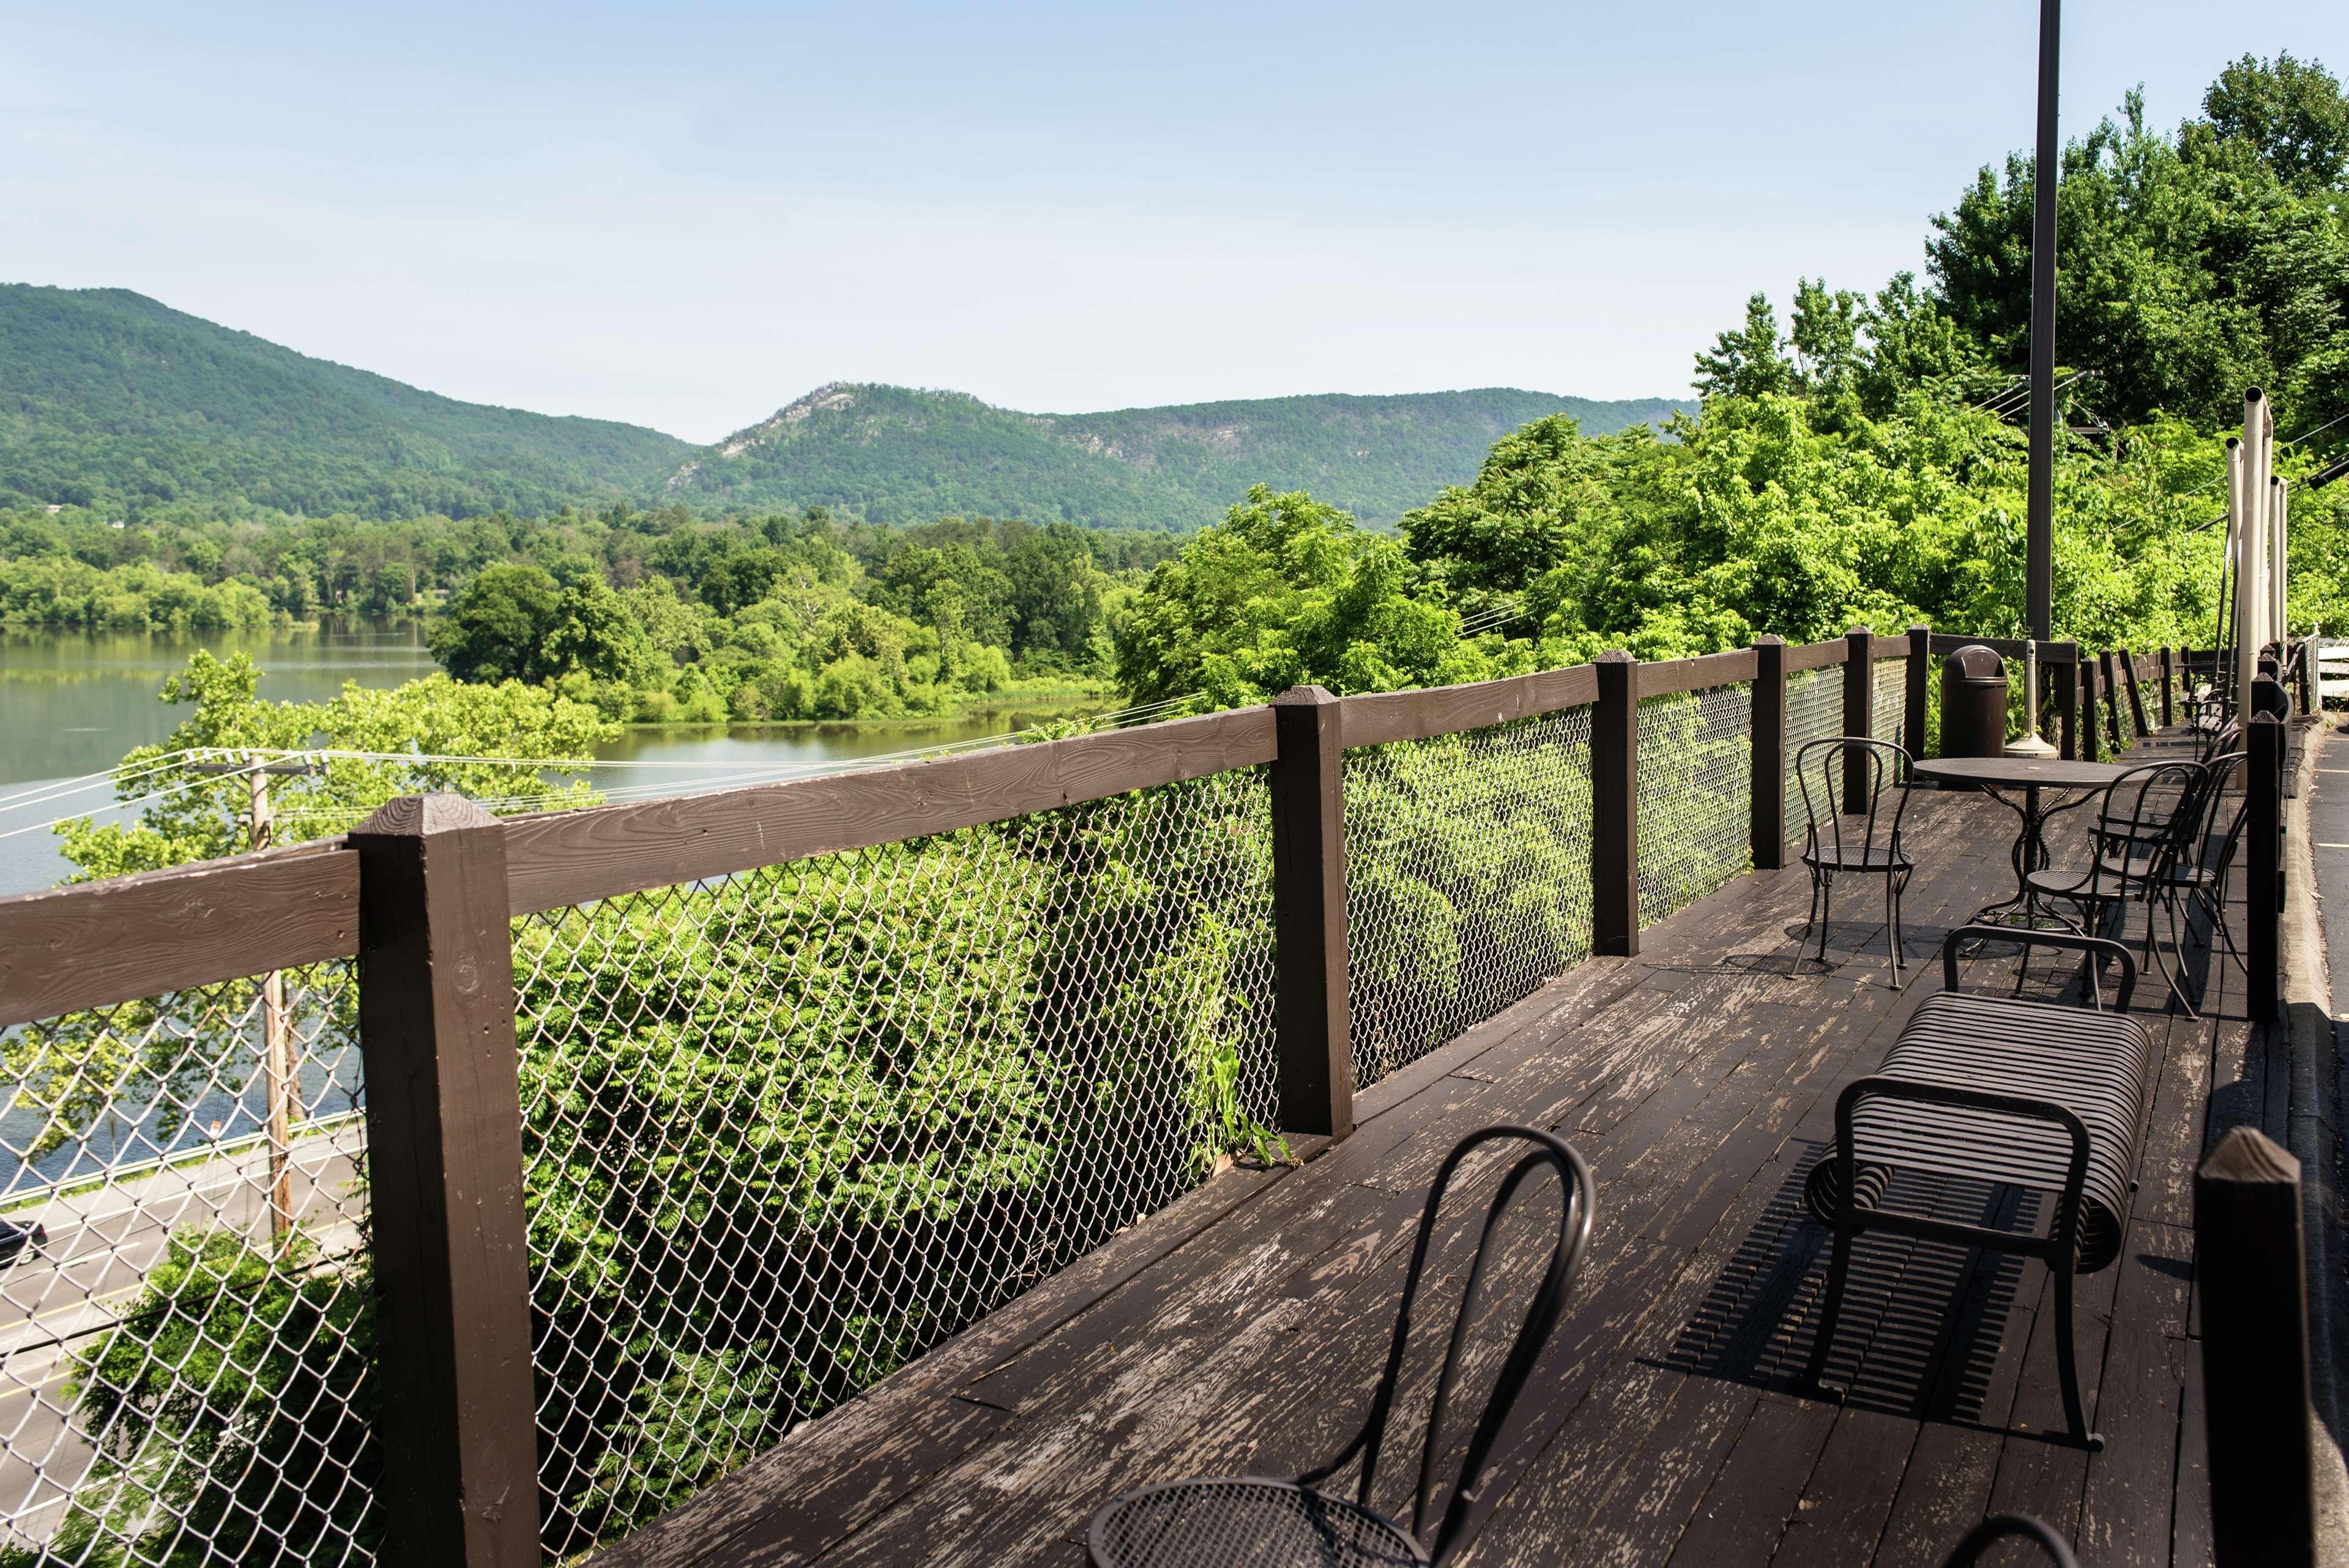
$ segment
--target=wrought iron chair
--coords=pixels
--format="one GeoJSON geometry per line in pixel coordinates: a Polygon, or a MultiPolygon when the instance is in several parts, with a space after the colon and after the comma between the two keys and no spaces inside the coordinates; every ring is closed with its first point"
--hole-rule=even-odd
{"type": "Polygon", "coordinates": [[[2158,966],[2180,1004],[2193,1009],[2176,976],[2159,962],[2153,907],[2165,899],[2181,857],[2190,858],[2213,776],[2203,765],[2180,759],[2144,763],[2129,769],[2108,784],[2089,830],[2088,861],[2085,867],[2047,867],[2028,874],[2026,884],[2037,898],[2070,903],[2082,910],[2085,933],[2105,934],[2108,918],[2135,901],[2146,904],[2145,962],[2158,966]]]}
{"type": "Polygon", "coordinates": [[[2076,1560],[2069,1545],[2054,1529],[2032,1515],[2010,1512],[1989,1517],[1969,1532],[1944,1564],[1944,1568],[1971,1568],[1993,1543],[2011,1536],[2023,1537],[2039,1547],[2058,1568],[2077,1568],[2076,1560]]]}
{"type": "Polygon", "coordinates": [[[1435,1178],[1420,1223],[1384,1370],[1361,1430],[1332,1460],[1292,1480],[1251,1477],[1209,1478],[1160,1483],[1123,1494],[1096,1512],[1087,1536],[1093,1568],[1349,1568],[1352,1565],[1443,1564],[1457,1547],[1495,1443],[1517,1396],[1555,1329],[1591,1226],[1595,1191],[1588,1170],[1573,1146],[1538,1129],[1501,1123],[1470,1134],[1451,1150],[1435,1178]],[[1485,1217],[1432,1399],[1409,1528],[1373,1511],[1369,1503],[1396,1397],[1418,1293],[1444,1194],[1464,1160],[1483,1145],[1514,1140],[1531,1146],[1504,1175],[1485,1217]],[[1463,1346],[1475,1312],[1495,1232],[1521,1186],[1546,1167],[1557,1172],[1561,1185],[1559,1228],[1548,1264],[1468,1443],[1450,1499],[1430,1543],[1421,1540],[1463,1346]],[[1350,1500],[1321,1485],[1360,1456],[1361,1476],[1350,1500]]]}
{"type": "Polygon", "coordinates": [[[2248,820],[2249,795],[2244,791],[2228,792],[2229,784],[2248,760],[2246,752],[2235,751],[2213,758],[2205,766],[2206,787],[2195,816],[2184,831],[2179,852],[2173,857],[2164,880],[2163,894],[2171,920],[2173,946],[2181,943],[2180,920],[2189,923],[2199,908],[2227,954],[2248,974],[2247,962],[2236,944],[2225,919],[2226,888],[2248,820]]]}
{"type": "Polygon", "coordinates": [[[1798,748],[1795,765],[1807,822],[1802,861],[1810,873],[1812,899],[1805,934],[1816,923],[1819,927],[1819,960],[1825,963],[1834,878],[1840,873],[1884,877],[1888,936],[1896,979],[1904,967],[1904,940],[1900,923],[1900,897],[1915,868],[1901,843],[1901,827],[1909,795],[1909,755],[1897,744],[1862,737],[1847,736],[1813,740],[1798,748]],[[1862,786],[1857,810],[1846,812],[1847,782],[1855,770],[1862,786]],[[1893,795],[1888,814],[1886,795],[1893,795]]]}

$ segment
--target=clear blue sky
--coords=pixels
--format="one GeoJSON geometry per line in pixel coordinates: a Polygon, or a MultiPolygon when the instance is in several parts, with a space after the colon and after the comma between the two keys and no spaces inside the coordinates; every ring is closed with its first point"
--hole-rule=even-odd
{"type": "MultiPolygon", "coordinates": [[[[196,314],[462,398],[633,420],[706,441],[835,377],[956,387],[1017,408],[1065,411],[1228,397],[1511,385],[1603,397],[1682,393],[1692,356],[1758,286],[1783,299],[1798,273],[1868,288],[1920,260],[1926,222],[1980,166],[2030,140],[2035,4],[1291,5],[0,5],[8,109],[0,119],[0,280],[130,287],[196,314]]],[[[2156,123],[2174,124],[2227,58],[2284,48],[2349,71],[2349,5],[2276,0],[2256,11],[2154,0],[2073,0],[2065,16],[2064,127],[2079,132],[2143,81],[2156,123]]]]}

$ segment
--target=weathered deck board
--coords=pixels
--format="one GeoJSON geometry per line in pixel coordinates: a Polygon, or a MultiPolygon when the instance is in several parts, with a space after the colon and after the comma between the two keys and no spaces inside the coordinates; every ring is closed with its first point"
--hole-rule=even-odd
{"type": "MultiPolygon", "coordinates": [[[[2075,1283],[2079,1357],[2092,1418],[2110,1441],[2096,1456],[2061,1444],[2049,1284],[2041,1264],[1937,1243],[1870,1236],[1860,1243],[1832,1365],[1853,1390],[1842,1407],[1805,1398],[1795,1379],[1815,1332],[1826,1235],[1800,1212],[1801,1181],[1831,1136],[1835,1095],[1874,1067],[1915,999],[1937,986],[1940,937],[2007,887],[2012,816],[1976,798],[1926,796],[1909,815],[1920,871],[1906,900],[1909,969],[1896,987],[1877,900],[1848,892],[1820,966],[1797,947],[1808,894],[1802,872],[1754,873],[1644,933],[1639,959],[1595,959],[1358,1097],[1358,1131],[1297,1171],[1229,1173],[832,1415],[601,1560],[609,1563],[1079,1563],[1090,1512],[1119,1490],[1190,1473],[1295,1473],[1339,1448],[1359,1420],[1379,1372],[1427,1181],[1461,1133],[1500,1119],[1553,1127],[1580,1147],[1599,1185],[1598,1223],[1566,1320],[1530,1378],[1464,1563],[1930,1564],[1990,1508],[2025,1506],[2075,1534],[2096,1563],[2196,1565],[2209,1561],[2208,1501],[2199,1442],[2191,1272],[2191,1171],[2218,1124],[2282,1117],[2271,1043],[2242,1022],[2240,975],[2210,963],[2205,1021],[2169,1012],[2158,975],[2140,984],[2137,1007],[2162,1039],[2153,1119],[2121,1263],[2075,1283]]],[[[2039,1205],[1986,1185],[1943,1181],[1915,1191],[1951,1217],[2028,1223],[2039,1205]]],[[[1373,1501],[1404,1508],[1419,1424],[1403,1423],[1373,1501]]],[[[1439,1229],[1439,1259],[1474,1223],[1453,1213],[1439,1229]]],[[[1536,1266],[1521,1247],[1502,1261],[1505,1283],[1536,1266]]],[[[1405,1386],[1423,1402],[1433,1371],[1422,1357],[1405,1386]]]]}

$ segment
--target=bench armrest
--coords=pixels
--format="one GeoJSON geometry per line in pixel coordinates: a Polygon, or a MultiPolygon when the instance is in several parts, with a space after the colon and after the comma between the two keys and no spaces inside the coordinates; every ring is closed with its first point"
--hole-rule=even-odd
{"type": "Polygon", "coordinates": [[[1955,930],[1945,939],[1941,952],[1945,991],[1959,990],[1958,969],[1960,945],[1967,941],[1997,941],[2029,947],[2041,946],[2077,951],[2115,960],[2121,965],[2121,976],[2116,991],[2116,1010],[2127,1011],[2137,978],[2137,963],[2126,946],[2111,939],[2064,933],[1988,925],[1967,925],[1955,930]]]}
{"type": "MultiPolygon", "coordinates": [[[[1838,1157],[1857,1160],[1852,1117],[1861,1100],[1869,1097],[1994,1112],[2055,1123],[2067,1133],[2072,1148],[2064,1190],[2068,1210],[2075,1216],[2085,1187],[2089,1150],[2089,1132],[2080,1117],[2068,1108],[2054,1102],[1979,1089],[1874,1075],[1852,1082],[1838,1096],[1836,1115],[1838,1157]]],[[[1847,1181],[1845,1188],[1847,1194],[1854,1185],[1847,1181]]]]}

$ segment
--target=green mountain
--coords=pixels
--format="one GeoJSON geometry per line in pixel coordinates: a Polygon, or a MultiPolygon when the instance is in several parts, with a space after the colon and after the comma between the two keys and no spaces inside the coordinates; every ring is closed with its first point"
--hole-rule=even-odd
{"type": "Polygon", "coordinates": [[[460,516],[502,508],[537,512],[572,501],[639,496],[696,449],[670,436],[616,422],[555,417],[459,402],[370,373],[319,360],[174,310],[132,292],[0,285],[0,504],[101,501],[130,508],[162,501],[251,504],[317,515],[342,510],[379,518],[432,512],[460,516]]]}
{"type": "Polygon", "coordinates": [[[1445,485],[1468,482],[1495,439],[1533,419],[1560,411],[1575,415],[1587,433],[1604,434],[1692,406],[1658,398],[1604,402],[1506,388],[1381,397],[1308,396],[1065,415],[1032,415],[995,407],[966,394],[835,383],[820,388],[683,464],[666,486],[670,496],[743,509],[818,503],[896,521],[954,513],[1064,519],[1100,525],[1187,528],[1212,521],[1257,481],[1280,490],[1306,489],[1371,522],[1391,522],[1445,485]]]}
{"type": "Polygon", "coordinates": [[[1503,388],[1390,397],[1314,396],[1067,415],[1033,415],[996,407],[964,394],[849,384],[827,385],[709,449],[628,425],[468,404],[292,351],[121,290],[71,290],[0,284],[0,505],[98,503],[132,514],[171,503],[383,517],[549,511],[566,502],[680,500],[703,512],[827,506],[878,521],[922,521],[949,513],[1184,530],[1215,520],[1253,483],[1308,490],[1371,522],[1390,522],[1446,485],[1469,481],[1495,438],[1547,413],[1570,412],[1593,434],[1665,417],[1682,405],[1661,399],[1601,402],[1503,388]]]}

